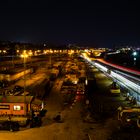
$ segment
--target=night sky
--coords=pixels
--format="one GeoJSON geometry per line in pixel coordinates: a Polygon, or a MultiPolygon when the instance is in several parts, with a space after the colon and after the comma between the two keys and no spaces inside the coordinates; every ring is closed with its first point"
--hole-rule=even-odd
{"type": "Polygon", "coordinates": [[[4,0],[0,4],[0,40],[7,40],[14,41],[38,43],[47,42],[58,44],[75,44],[95,46],[102,47],[112,47],[118,45],[140,45],[140,12],[139,3],[134,0],[129,1],[121,0],[124,2],[112,0],[112,2],[104,0],[104,2],[100,0],[94,1],[96,0],[91,1],[87,0],[82,1],[78,0],[77,1],[67,0],[63,1],[59,0],[41,0],[37,1],[33,0],[4,0]]]}

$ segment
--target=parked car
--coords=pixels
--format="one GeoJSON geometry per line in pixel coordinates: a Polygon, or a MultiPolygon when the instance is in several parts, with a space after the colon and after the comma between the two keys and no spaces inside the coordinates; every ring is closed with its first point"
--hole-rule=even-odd
{"type": "Polygon", "coordinates": [[[19,127],[20,127],[18,122],[8,121],[3,121],[5,122],[0,122],[0,130],[4,130],[15,131],[19,131],[19,127]]]}
{"type": "Polygon", "coordinates": [[[85,94],[85,84],[83,83],[81,83],[77,85],[77,89],[76,94],[79,94],[77,95],[81,94],[80,95],[85,94]]]}

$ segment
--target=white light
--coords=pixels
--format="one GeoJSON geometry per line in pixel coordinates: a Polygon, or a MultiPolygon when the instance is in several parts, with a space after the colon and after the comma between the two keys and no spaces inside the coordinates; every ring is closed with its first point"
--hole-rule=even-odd
{"type": "Polygon", "coordinates": [[[136,56],[137,54],[137,52],[133,52],[133,56],[136,56]]]}
{"type": "Polygon", "coordinates": [[[139,93],[140,93],[140,86],[127,79],[120,75],[112,71],[111,72],[111,76],[112,76],[123,83],[124,84],[126,85],[135,91],[139,93]]]}
{"type": "MultiPolygon", "coordinates": [[[[131,81],[124,77],[119,74],[116,73],[112,71],[110,71],[110,76],[113,77],[118,80],[118,82],[122,83],[121,84],[126,86],[130,88],[138,93],[140,93],[140,86],[137,84],[131,81]]],[[[89,57],[88,57],[84,54],[82,54],[85,59],[93,65],[94,65],[98,68],[104,72],[108,72],[108,68],[105,67],[98,63],[94,62],[91,61],[89,57]]]]}
{"type": "Polygon", "coordinates": [[[106,72],[108,71],[108,68],[105,67],[97,63],[94,63],[95,66],[106,72]]]}
{"type": "Polygon", "coordinates": [[[88,80],[86,78],[85,83],[85,85],[88,85],[88,80]]]}

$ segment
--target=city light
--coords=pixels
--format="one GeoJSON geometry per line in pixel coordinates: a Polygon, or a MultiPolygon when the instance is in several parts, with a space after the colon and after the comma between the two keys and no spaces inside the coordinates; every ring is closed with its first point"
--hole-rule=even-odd
{"type": "Polygon", "coordinates": [[[133,56],[137,56],[137,52],[135,50],[133,53],[133,56]]]}
{"type": "Polygon", "coordinates": [[[21,54],[20,57],[23,58],[27,58],[28,56],[28,54],[21,54]]]}

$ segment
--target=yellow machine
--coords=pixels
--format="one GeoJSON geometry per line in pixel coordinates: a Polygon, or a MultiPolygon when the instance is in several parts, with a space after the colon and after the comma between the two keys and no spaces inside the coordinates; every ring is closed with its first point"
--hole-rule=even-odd
{"type": "Polygon", "coordinates": [[[120,94],[121,90],[120,92],[120,87],[115,83],[117,82],[113,82],[110,89],[110,93],[113,94],[120,94]]]}
{"type": "Polygon", "coordinates": [[[136,126],[140,128],[139,117],[140,119],[140,107],[124,107],[126,108],[119,107],[118,110],[118,119],[120,122],[122,126],[136,126]]]}

